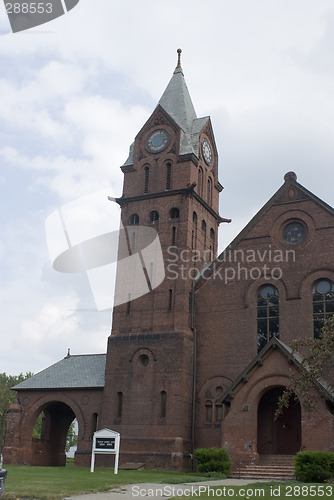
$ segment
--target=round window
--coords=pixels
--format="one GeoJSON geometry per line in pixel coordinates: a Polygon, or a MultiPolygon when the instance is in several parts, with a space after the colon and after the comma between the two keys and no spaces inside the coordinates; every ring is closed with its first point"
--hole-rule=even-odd
{"type": "Polygon", "coordinates": [[[333,284],[330,280],[324,279],[318,280],[314,287],[314,291],[323,294],[325,294],[331,291],[332,291],[333,284]]]}
{"type": "Polygon", "coordinates": [[[284,240],[288,243],[293,245],[297,244],[304,240],[306,233],[306,229],[305,225],[298,221],[288,223],[284,228],[283,233],[284,240]]]}
{"type": "Polygon", "coordinates": [[[278,294],[277,289],[274,287],[270,285],[265,285],[267,286],[263,286],[260,290],[260,294],[263,298],[267,298],[266,299],[278,294]]]}
{"type": "Polygon", "coordinates": [[[144,354],[139,357],[139,362],[140,360],[141,365],[145,367],[148,366],[149,362],[149,357],[145,354],[144,354]]]}

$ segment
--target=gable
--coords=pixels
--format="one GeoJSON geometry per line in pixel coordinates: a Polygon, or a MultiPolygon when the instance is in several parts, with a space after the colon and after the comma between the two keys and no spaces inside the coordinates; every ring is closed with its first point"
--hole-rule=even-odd
{"type": "MultiPolygon", "coordinates": [[[[257,381],[276,377],[287,380],[285,385],[288,385],[291,375],[295,372],[306,369],[302,363],[303,359],[288,346],[274,337],[239,375],[224,393],[221,398],[221,402],[227,403],[234,399],[235,395],[246,385],[254,387],[257,381]]],[[[334,400],[334,390],[324,381],[319,379],[315,381],[314,385],[321,395],[333,403],[334,400]]]]}
{"type": "MultiPolygon", "coordinates": [[[[284,178],[285,182],[270,199],[257,213],[222,253],[218,256],[216,260],[202,270],[202,275],[197,279],[196,289],[216,273],[220,266],[224,266],[226,262],[234,262],[233,251],[237,249],[252,249],[256,252],[259,247],[267,248],[267,255],[272,256],[275,249],[290,250],[302,255],[303,250],[310,255],[310,243],[315,244],[318,234],[324,239],[324,230],[330,230],[334,242],[334,209],[297,182],[294,172],[288,172],[284,178]],[[302,245],[289,244],[284,240],[285,236],[283,232],[289,222],[296,222],[304,226],[306,237],[302,245]]],[[[260,261],[263,254],[259,249],[260,261]]],[[[318,249],[324,248],[318,245],[318,249]]],[[[268,257],[262,257],[264,261],[268,257]]]]}

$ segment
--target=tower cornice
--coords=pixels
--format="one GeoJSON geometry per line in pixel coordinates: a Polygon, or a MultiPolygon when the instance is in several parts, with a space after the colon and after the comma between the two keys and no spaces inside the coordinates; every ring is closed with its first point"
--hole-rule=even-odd
{"type": "Polygon", "coordinates": [[[197,200],[218,222],[226,221],[231,222],[228,220],[222,219],[220,215],[200,196],[198,194],[195,190],[196,184],[194,183],[182,189],[172,190],[153,193],[149,193],[136,196],[128,197],[124,197],[116,198],[115,200],[122,208],[130,203],[152,199],[176,196],[176,195],[180,195],[188,197],[190,196],[197,200]]]}

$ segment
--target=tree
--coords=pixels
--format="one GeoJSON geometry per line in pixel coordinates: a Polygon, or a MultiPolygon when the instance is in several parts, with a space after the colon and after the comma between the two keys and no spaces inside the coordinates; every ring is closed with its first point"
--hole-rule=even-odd
{"type": "Polygon", "coordinates": [[[301,356],[301,369],[297,377],[290,377],[290,383],[279,400],[276,413],[276,417],[282,412],[283,408],[288,406],[290,397],[297,394],[306,411],[316,411],[316,405],[310,390],[320,382],[328,389],[334,393],[332,385],[334,378],[334,316],[332,316],[325,320],[319,338],[314,339],[306,338],[296,339],[291,345],[293,350],[293,354],[301,356]]]}
{"type": "Polygon", "coordinates": [[[42,429],[43,422],[44,412],[41,412],[37,418],[34,425],[33,432],[33,438],[38,439],[42,438],[41,437],[42,429]]]}
{"type": "MultiPolygon", "coordinates": [[[[77,443],[76,428],[76,419],[74,419],[72,423],[70,425],[67,433],[65,451],[68,452],[73,445],[74,447],[77,443]]],[[[44,411],[42,411],[37,418],[34,425],[33,432],[33,438],[37,439],[41,439],[42,430],[43,424],[43,419],[45,418],[44,411]]]]}
{"type": "Polygon", "coordinates": [[[12,403],[16,400],[16,392],[11,390],[12,387],[29,378],[34,374],[29,372],[24,375],[22,373],[17,376],[6,375],[6,373],[1,373],[0,376],[0,449],[3,445],[4,437],[5,436],[6,424],[7,412],[12,403]]]}
{"type": "Polygon", "coordinates": [[[68,452],[72,446],[78,445],[77,444],[77,438],[75,430],[75,421],[74,419],[70,426],[67,434],[66,445],[66,449],[65,447],[66,452],[68,452]]]}

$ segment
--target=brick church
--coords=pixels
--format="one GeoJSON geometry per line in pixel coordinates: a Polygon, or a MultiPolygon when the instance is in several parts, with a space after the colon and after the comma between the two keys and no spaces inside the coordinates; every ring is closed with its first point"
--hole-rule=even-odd
{"type": "MultiPolygon", "coordinates": [[[[39,465],[65,465],[65,441],[69,426],[76,417],[78,424],[78,445],[74,460],[77,466],[90,466],[93,432],[106,428],[121,432],[120,464],[143,464],[147,468],[191,470],[193,450],[198,447],[221,446],[228,450],[236,467],[242,455],[257,464],[264,455],[293,455],[301,449],[334,451],[334,392],[321,380],[311,390],[318,411],[307,412],[297,396],[278,418],[274,418],[278,397],[300,369],[301,359],[289,347],[294,338],[318,336],[320,322],[334,312],[334,264],[332,251],[334,240],[334,209],[298,183],[294,172],[288,172],[278,190],[223,252],[217,256],[217,235],[219,225],[230,221],[219,215],[219,195],[223,189],[218,179],[218,155],[210,117],[198,118],[185,82],[179,52],[178,64],[167,87],[152,114],[137,135],[122,169],[124,176],[123,194],[117,201],[120,205],[123,226],[127,229],[131,251],[136,252],[137,228],[148,227],[157,231],[163,255],[164,278],[158,286],[152,286],[155,268],[142,259],[148,293],[127,300],[114,307],[112,328],[106,354],[70,355],[17,386],[17,400],[8,413],[4,458],[6,462],[39,465]],[[31,437],[35,421],[43,411],[43,424],[40,439],[31,437]]],[[[122,281],[135,281],[137,276],[129,271],[128,276],[117,274],[116,292],[122,281]]],[[[97,456],[97,465],[110,465],[113,457],[97,456]]]]}

